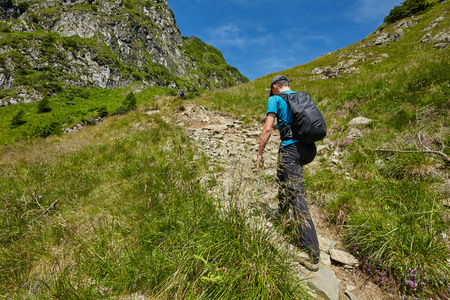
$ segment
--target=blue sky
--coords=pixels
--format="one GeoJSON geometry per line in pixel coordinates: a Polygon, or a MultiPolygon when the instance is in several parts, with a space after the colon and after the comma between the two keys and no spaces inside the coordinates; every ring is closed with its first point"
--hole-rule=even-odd
{"type": "Polygon", "coordinates": [[[242,74],[252,80],[259,77],[309,62],[322,55],[350,45],[361,40],[366,37],[382,24],[384,18],[394,6],[401,4],[402,0],[287,0],[283,1],[255,0],[227,0],[223,1],[201,0],[167,0],[170,7],[174,13],[177,24],[183,36],[196,36],[206,43],[215,47],[221,51],[227,63],[239,69],[242,74]]]}

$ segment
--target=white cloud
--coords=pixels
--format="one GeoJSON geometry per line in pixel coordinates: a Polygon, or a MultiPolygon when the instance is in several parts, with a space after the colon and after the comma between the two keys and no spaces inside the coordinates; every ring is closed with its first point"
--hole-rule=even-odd
{"type": "Polygon", "coordinates": [[[357,23],[367,23],[382,19],[389,14],[390,10],[401,3],[401,0],[355,0],[355,2],[350,6],[350,10],[345,15],[354,22],[357,23]]]}
{"type": "Polygon", "coordinates": [[[250,47],[259,46],[263,46],[269,44],[274,41],[274,36],[271,34],[265,34],[254,37],[253,34],[250,38],[246,33],[249,29],[250,30],[248,26],[244,24],[231,23],[215,27],[211,27],[205,30],[206,35],[205,40],[208,44],[211,44],[217,47],[236,47],[242,50],[248,49],[250,47]]]}

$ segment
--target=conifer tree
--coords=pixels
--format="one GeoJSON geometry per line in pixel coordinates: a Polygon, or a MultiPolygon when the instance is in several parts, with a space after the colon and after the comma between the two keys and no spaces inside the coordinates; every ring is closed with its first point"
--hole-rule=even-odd
{"type": "Polygon", "coordinates": [[[11,127],[17,127],[27,122],[24,118],[24,110],[22,109],[20,109],[13,117],[11,121],[11,127]]]}

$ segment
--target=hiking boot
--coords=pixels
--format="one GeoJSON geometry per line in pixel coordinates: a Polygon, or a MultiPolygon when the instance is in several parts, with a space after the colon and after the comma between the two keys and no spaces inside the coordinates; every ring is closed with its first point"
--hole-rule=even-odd
{"type": "Polygon", "coordinates": [[[298,252],[300,253],[296,253],[294,257],[294,261],[296,261],[305,267],[309,270],[315,272],[319,270],[319,259],[318,257],[310,256],[308,253],[304,252],[298,252]]]}

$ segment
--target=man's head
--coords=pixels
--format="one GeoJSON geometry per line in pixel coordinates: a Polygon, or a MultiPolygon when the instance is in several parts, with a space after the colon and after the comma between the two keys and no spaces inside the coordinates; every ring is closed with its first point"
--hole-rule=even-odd
{"type": "Polygon", "coordinates": [[[289,80],[287,77],[280,75],[274,77],[271,83],[270,90],[271,88],[270,95],[271,96],[273,96],[276,92],[277,95],[280,91],[280,89],[287,88],[289,88],[289,80]]]}

